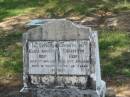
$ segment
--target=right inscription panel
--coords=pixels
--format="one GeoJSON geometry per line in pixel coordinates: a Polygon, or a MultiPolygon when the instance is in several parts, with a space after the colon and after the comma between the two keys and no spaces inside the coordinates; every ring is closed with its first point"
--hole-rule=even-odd
{"type": "Polygon", "coordinates": [[[59,63],[57,67],[57,74],[66,75],[88,75],[90,73],[89,66],[89,58],[90,54],[89,47],[89,41],[85,40],[79,40],[77,41],[60,41],[59,44],[59,63]]]}

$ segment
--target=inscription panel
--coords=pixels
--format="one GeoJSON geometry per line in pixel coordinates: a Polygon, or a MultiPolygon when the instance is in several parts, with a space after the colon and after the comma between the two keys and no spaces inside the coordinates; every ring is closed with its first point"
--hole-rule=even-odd
{"type": "Polygon", "coordinates": [[[29,73],[32,74],[53,74],[56,72],[54,71],[56,64],[55,66],[56,61],[55,63],[56,60],[55,58],[56,52],[56,47],[55,49],[56,42],[52,41],[29,41],[28,44],[29,62],[29,73]]]}
{"type": "Polygon", "coordinates": [[[66,75],[84,75],[89,74],[89,41],[85,40],[80,40],[76,41],[76,40],[74,41],[57,41],[59,42],[53,41],[29,41],[28,43],[28,47],[29,65],[29,74],[49,74],[66,75]]]}
{"type": "Polygon", "coordinates": [[[57,70],[58,74],[62,74],[77,75],[84,75],[89,74],[89,54],[90,56],[89,51],[89,41],[85,40],[82,40],[78,41],[60,41],[59,46],[59,64],[57,68],[58,72],[57,70]]]}

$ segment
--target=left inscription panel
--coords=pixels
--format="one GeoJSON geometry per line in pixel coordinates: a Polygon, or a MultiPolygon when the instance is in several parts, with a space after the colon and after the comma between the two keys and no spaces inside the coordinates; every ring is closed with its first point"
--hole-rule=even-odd
{"type": "Polygon", "coordinates": [[[28,60],[29,68],[29,74],[53,74],[55,73],[56,59],[56,42],[52,41],[28,41],[28,54],[29,62],[28,60]]]}

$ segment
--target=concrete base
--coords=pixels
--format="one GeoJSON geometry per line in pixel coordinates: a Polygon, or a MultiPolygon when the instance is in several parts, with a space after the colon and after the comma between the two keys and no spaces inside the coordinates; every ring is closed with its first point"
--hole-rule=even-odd
{"type": "Polygon", "coordinates": [[[37,97],[99,97],[97,94],[97,92],[92,90],[80,90],[72,88],[68,89],[38,89],[37,92],[37,97]]]}
{"type": "MultiPolygon", "coordinates": [[[[106,87],[106,85],[104,81],[102,81],[100,89],[99,87],[98,90],[86,89],[88,90],[80,90],[76,88],[69,88],[65,89],[63,88],[49,89],[37,88],[33,89],[29,89],[29,91],[31,91],[33,97],[105,97],[106,87]]],[[[23,92],[26,92],[24,90],[23,88],[23,92]]]]}

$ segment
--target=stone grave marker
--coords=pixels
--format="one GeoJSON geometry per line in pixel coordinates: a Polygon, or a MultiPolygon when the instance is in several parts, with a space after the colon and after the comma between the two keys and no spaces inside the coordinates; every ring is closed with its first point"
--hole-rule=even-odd
{"type": "Polygon", "coordinates": [[[91,29],[91,28],[76,24],[70,21],[63,19],[54,19],[52,20],[46,21],[45,23],[40,25],[37,27],[30,29],[25,33],[23,35],[23,64],[24,62],[23,71],[23,82],[24,86],[21,90],[21,92],[26,92],[30,91],[34,97],[104,97],[106,88],[105,82],[101,80],[100,67],[99,53],[97,32],[92,30],[91,29]]]}

